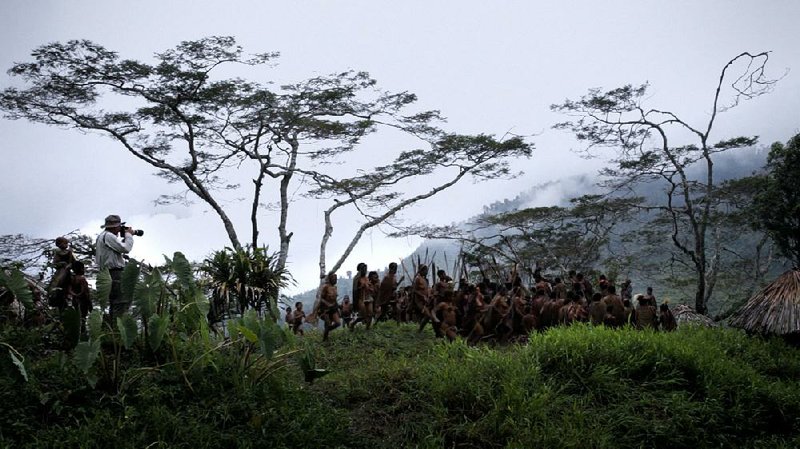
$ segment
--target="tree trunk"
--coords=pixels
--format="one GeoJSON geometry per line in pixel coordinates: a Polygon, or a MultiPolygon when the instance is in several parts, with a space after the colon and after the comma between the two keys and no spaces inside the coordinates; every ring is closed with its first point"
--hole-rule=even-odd
{"type": "Polygon", "coordinates": [[[705,315],[707,312],[706,303],[707,305],[706,294],[706,287],[705,270],[698,267],[698,284],[696,292],[695,303],[695,308],[698,313],[705,315]]]}

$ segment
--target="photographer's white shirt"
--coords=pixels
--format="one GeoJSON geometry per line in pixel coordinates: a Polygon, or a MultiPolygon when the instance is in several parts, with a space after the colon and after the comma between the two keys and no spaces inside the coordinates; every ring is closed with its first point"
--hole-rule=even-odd
{"type": "Polygon", "coordinates": [[[98,267],[101,271],[103,268],[114,269],[125,268],[125,260],[122,255],[131,252],[133,244],[133,235],[126,231],[124,241],[120,239],[117,235],[107,231],[103,231],[98,236],[96,243],[96,259],[98,267]]]}

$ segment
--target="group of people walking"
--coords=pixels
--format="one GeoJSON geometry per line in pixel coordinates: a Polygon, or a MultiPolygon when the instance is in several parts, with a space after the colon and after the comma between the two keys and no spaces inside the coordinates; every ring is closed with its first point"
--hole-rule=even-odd
{"type": "MultiPolygon", "coordinates": [[[[359,263],[353,282],[352,302],[346,295],[339,303],[337,274],[332,273],[327,276],[311,315],[302,314],[303,319],[311,321],[318,317],[324,321],[323,341],[327,339],[331,331],[343,325],[353,329],[361,322],[368,329],[376,322],[392,319],[398,322],[417,322],[421,333],[429,323],[436,336],[453,340],[459,335],[473,344],[485,338],[501,341],[524,338],[534,330],[542,330],[555,326],[583,322],[613,327],[632,326],[636,328],[672,331],[678,326],[666,302],[658,306],[650,286],[645,293],[634,296],[630,279],[623,282],[618,289],[612,280],[601,274],[595,285],[582,274],[570,271],[566,280],[556,277],[551,280],[535,271],[531,287],[524,286],[520,275],[512,274],[504,283],[493,282],[484,277],[479,283],[471,283],[465,278],[460,279],[457,286],[444,270],[438,270],[432,284],[428,278],[428,265],[420,264],[410,285],[399,287],[405,277],[397,279],[397,263],[391,263],[382,280],[376,271],[367,272],[367,264],[359,263]]],[[[296,314],[293,323],[298,323],[296,314]]]]}

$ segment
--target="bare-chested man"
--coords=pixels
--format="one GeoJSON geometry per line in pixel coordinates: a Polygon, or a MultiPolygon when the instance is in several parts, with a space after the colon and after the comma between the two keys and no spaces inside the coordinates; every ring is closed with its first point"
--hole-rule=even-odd
{"type": "Polygon", "coordinates": [[[450,291],[447,291],[439,302],[435,305],[435,313],[442,319],[439,328],[442,335],[447,337],[451,343],[455,338],[458,332],[457,323],[457,309],[453,300],[454,292],[450,291]]]}
{"type": "Polygon", "coordinates": [[[560,277],[555,277],[555,283],[553,286],[553,292],[557,299],[566,299],[568,290],[566,285],[562,281],[560,277]]]}
{"type": "Polygon", "coordinates": [[[356,324],[362,322],[366,324],[368,329],[371,325],[374,299],[373,297],[374,293],[372,284],[367,274],[367,266],[364,262],[357,264],[357,274],[354,283],[354,290],[353,305],[358,314],[357,318],[350,323],[350,330],[354,330],[356,324]]]}
{"type": "Polygon", "coordinates": [[[320,292],[319,315],[325,322],[323,337],[323,341],[327,340],[330,331],[335,329],[341,325],[339,313],[339,306],[337,302],[338,292],[336,285],[338,280],[335,273],[330,273],[327,277],[327,282],[320,292]]]}
{"type": "Polygon", "coordinates": [[[397,263],[392,262],[380,285],[377,296],[376,307],[379,311],[379,315],[376,321],[380,321],[386,317],[390,312],[397,322],[401,321],[397,305],[397,286],[403,281],[404,277],[398,281],[396,275],[398,267],[397,263]]]}
{"type": "Polygon", "coordinates": [[[452,286],[450,277],[447,275],[445,271],[441,269],[437,271],[437,281],[432,290],[432,295],[435,303],[437,303],[443,299],[447,291],[452,291],[452,286]]]}
{"type": "Polygon", "coordinates": [[[419,328],[419,332],[422,332],[428,321],[439,321],[433,313],[431,303],[431,294],[427,278],[428,268],[426,264],[421,264],[418,269],[418,272],[413,281],[411,295],[416,310],[421,311],[421,316],[419,328]]]}
{"type": "Polygon", "coordinates": [[[609,285],[606,287],[607,291],[607,295],[602,300],[606,307],[611,307],[611,312],[614,317],[614,321],[617,327],[620,327],[625,324],[625,309],[624,304],[620,297],[616,294],[616,290],[613,285],[609,285]]]}
{"type": "Polygon", "coordinates": [[[636,319],[635,324],[638,329],[649,329],[658,330],[658,319],[656,307],[650,304],[650,302],[644,299],[644,296],[640,294],[636,296],[636,314],[635,312],[636,319]]]}
{"type": "Polygon", "coordinates": [[[591,323],[597,325],[603,324],[606,311],[606,307],[604,302],[602,300],[602,296],[599,292],[594,294],[593,294],[587,307],[588,312],[591,323]]]}
{"type": "Polygon", "coordinates": [[[660,305],[659,312],[660,310],[659,319],[661,326],[662,330],[669,332],[677,330],[677,322],[668,306],[666,302],[660,305]]]}
{"type": "Polygon", "coordinates": [[[303,310],[303,303],[299,301],[295,303],[295,309],[292,315],[292,330],[294,334],[298,334],[303,335],[304,333],[302,327],[302,325],[306,316],[305,312],[303,310]]]}
{"type": "Polygon", "coordinates": [[[340,311],[341,317],[344,322],[345,326],[349,325],[352,320],[353,308],[349,295],[344,295],[342,305],[340,311]]]}

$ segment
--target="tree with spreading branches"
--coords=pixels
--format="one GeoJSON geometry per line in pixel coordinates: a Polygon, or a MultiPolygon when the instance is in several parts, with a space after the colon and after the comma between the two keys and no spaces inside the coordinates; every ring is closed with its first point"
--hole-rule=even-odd
{"type": "Polygon", "coordinates": [[[596,156],[595,150],[610,149],[613,154],[612,166],[601,171],[608,194],[618,196],[633,195],[636,187],[644,183],[659,183],[665,187],[662,200],[639,206],[656,214],[669,223],[669,237],[677,252],[674,260],[691,268],[695,277],[695,307],[699,313],[707,313],[707,304],[714,290],[719,264],[721,247],[715,240],[718,230],[713,218],[713,200],[718,185],[714,176],[714,158],[717,153],[751,147],[757,143],[757,137],[736,137],[713,142],[712,138],[720,113],[738,105],[743,100],[755,98],[771,91],[776,81],[765,74],[770,52],[754,53],[744,52],[729,60],[722,69],[714,92],[708,117],[700,126],[692,124],[675,113],[645,106],[649,85],[627,85],[613,90],[590,89],[588,94],[577,100],[567,100],[550,108],[572,118],[556,125],[557,129],[568,130],[587,145],[585,149],[587,156],[596,156]],[[700,176],[692,176],[692,170],[701,172],[700,176]],[[692,141],[681,141],[687,134],[692,141]]]}
{"type": "Polygon", "coordinates": [[[430,149],[424,150],[420,149],[401,153],[392,164],[379,167],[355,177],[337,180],[330,178],[317,177],[318,187],[308,194],[315,197],[328,199],[332,204],[324,211],[325,227],[320,245],[319,266],[321,279],[327,272],[336,272],[342,265],[364,233],[368,230],[386,222],[402,209],[429,198],[451,187],[468,176],[477,181],[512,177],[518,174],[510,170],[509,158],[530,157],[533,146],[517,136],[501,140],[485,135],[472,136],[446,135],[430,143],[430,149]],[[343,252],[329,268],[327,264],[327,245],[334,229],[332,218],[333,213],[348,206],[364,219],[343,252]],[[408,194],[397,189],[396,185],[401,181],[423,183],[428,186],[426,191],[416,194],[408,194]],[[436,173],[435,181],[429,180],[436,173]]]}
{"type": "Polygon", "coordinates": [[[33,61],[13,65],[8,74],[22,81],[22,87],[9,87],[0,92],[0,108],[7,117],[106,135],[136,159],[155,168],[160,176],[185,188],[180,193],[159,197],[162,202],[186,202],[196,197],[211,207],[222,224],[234,250],[244,248],[239,227],[223,205],[224,191],[250,191],[250,248],[261,247],[260,220],[267,202],[278,203],[277,233],[279,244],[277,270],[285,267],[293,234],[288,223],[293,194],[304,187],[304,180],[317,180],[310,197],[336,200],[327,213],[321,255],[331,234],[330,214],[347,204],[357,206],[363,220],[337,268],[364,232],[389,219],[404,208],[433,195],[466,177],[481,172],[491,176],[507,173],[505,159],[530,155],[532,146],[518,138],[501,141],[486,135],[464,136],[447,134],[438,127],[442,120],[437,111],[415,111],[416,96],[408,92],[389,92],[379,89],[375,80],[364,72],[348,71],[279,86],[220,76],[232,66],[251,71],[273,63],[278,53],[246,54],[232,37],[212,37],[186,42],[154,56],[154,63],[120,58],[119,54],[87,40],[47,44],[32,52],[33,61]],[[427,149],[383,153],[398,155],[392,163],[375,167],[349,178],[330,168],[359,148],[365,137],[383,128],[416,137],[427,149]],[[450,181],[432,186],[426,194],[406,198],[390,189],[400,181],[414,177],[430,182],[433,172],[455,170],[450,181]],[[232,172],[249,173],[253,185],[244,186],[227,181],[232,172]]]}

